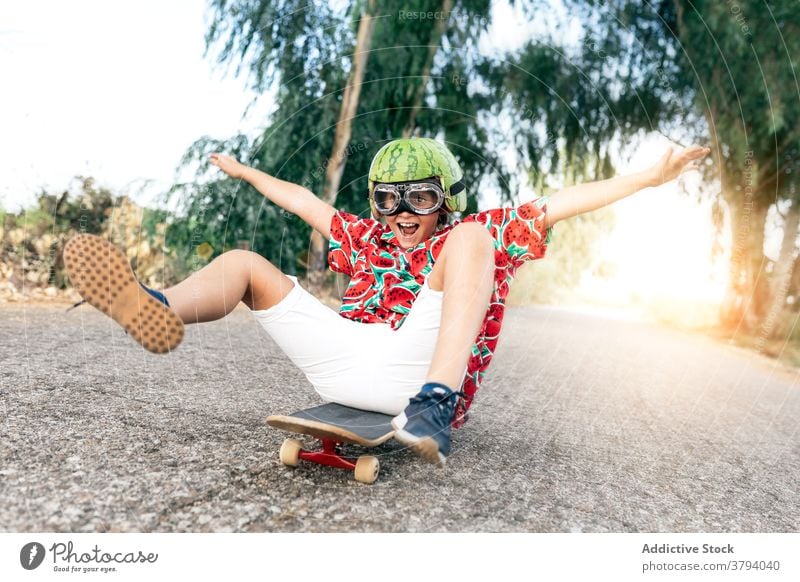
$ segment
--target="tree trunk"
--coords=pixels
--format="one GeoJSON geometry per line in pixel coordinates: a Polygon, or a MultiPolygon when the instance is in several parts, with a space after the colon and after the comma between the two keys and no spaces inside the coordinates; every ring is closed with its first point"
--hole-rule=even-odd
{"type": "Polygon", "coordinates": [[[792,269],[792,274],[788,294],[793,298],[792,309],[795,312],[800,311],[800,255],[795,260],[792,269]]]}
{"type": "Polygon", "coordinates": [[[773,273],[771,288],[771,302],[761,329],[761,338],[768,339],[772,338],[781,332],[781,327],[776,325],[785,306],[794,267],[796,244],[800,222],[800,204],[794,200],[789,209],[784,223],[782,244],[778,260],[773,273]]]}
{"type": "Polygon", "coordinates": [[[741,222],[741,210],[736,203],[736,199],[732,200],[726,196],[730,215],[731,231],[731,255],[728,267],[729,275],[729,280],[725,296],[722,303],[720,313],[720,323],[727,330],[733,332],[740,327],[744,312],[743,303],[745,280],[745,244],[737,237],[738,226],[741,222]]]}
{"type": "Polygon", "coordinates": [[[423,105],[425,95],[425,91],[429,81],[435,55],[441,44],[441,40],[447,28],[449,18],[453,8],[453,0],[443,0],[441,7],[441,11],[447,17],[436,19],[436,25],[432,28],[430,39],[428,45],[428,52],[425,64],[422,71],[421,77],[415,88],[409,111],[409,117],[403,130],[402,137],[406,138],[411,137],[416,125],[416,117],[419,110],[423,105]]]}
{"type": "Polygon", "coordinates": [[[765,258],[763,252],[764,229],[768,205],[757,191],[750,201],[743,201],[739,192],[733,192],[726,196],[730,211],[732,248],[729,271],[730,275],[729,287],[722,305],[720,320],[723,326],[733,333],[748,332],[758,329],[769,295],[769,290],[765,274],[765,258]]]}
{"type": "Polygon", "coordinates": [[[766,218],[769,205],[761,198],[755,198],[751,212],[751,222],[748,239],[747,266],[746,274],[747,278],[744,318],[744,329],[752,334],[758,330],[765,315],[770,293],[769,282],[766,269],[767,259],[763,251],[766,218]]]}
{"type": "MultiPolygon", "coordinates": [[[[322,199],[328,203],[335,206],[337,196],[347,157],[346,151],[352,135],[352,122],[357,110],[365,68],[370,48],[374,26],[375,0],[369,0],[367,7],[360,20],[351,72],[343,94],[339,119],[337,123],[331,155],[327,163],[322,199]]],[[[317,293],[323,288],[326,270],[327,241],[314,229],[311,236],[308,258],[308,288],[313,293],[317,293]]]]}

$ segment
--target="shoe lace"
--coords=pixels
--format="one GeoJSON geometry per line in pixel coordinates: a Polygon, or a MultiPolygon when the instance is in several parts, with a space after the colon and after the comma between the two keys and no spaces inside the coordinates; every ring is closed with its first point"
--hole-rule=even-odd
{"type": "Polygon", "coordinates": [[[86,303],[86,300],[84,299],[74,304],[70,307],[65,310],[65,312],[68,312],[86,303]]]}
{"type": "Polygon", "coordinates": [[[410,402],[420,404],[426,405],[426,410],[433,410],[438,419],[441,424],[447,424],[452,421],[457,402],[451,404],[451,399],[457,398],[466,399],[466,394],[462,391],[454,392],[444,395],[432,391],[419,394],[411,398],[410,402]]]}
{"type": "MultiPolygon", "coordinates": [[[[84,298],[83,300],[80,301],[67,308],[65,311],[65,313],[70,311],[78,307],[79,307],[87,302],[84,298]]],[[[130,335],[127,329],[124,330],[126,335],[130,335]]]]}

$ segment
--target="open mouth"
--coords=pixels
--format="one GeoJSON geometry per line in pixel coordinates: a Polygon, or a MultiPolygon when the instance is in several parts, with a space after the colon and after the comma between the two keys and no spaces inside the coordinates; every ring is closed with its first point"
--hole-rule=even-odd
{"type": "Polygon", "coordinates": [[[397,223],[398,227],[403,235],[407,237],[411,237],[419,228],[419,224],[411,223],[397,223]]]}

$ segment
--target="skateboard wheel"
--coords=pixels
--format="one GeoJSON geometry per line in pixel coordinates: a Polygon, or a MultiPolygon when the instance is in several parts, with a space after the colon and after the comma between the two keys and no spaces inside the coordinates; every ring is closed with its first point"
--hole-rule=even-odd
{"type": "Polygon", "coordinates": [[[362,483],[371,484],[376,481],[379,473],[380,465],[378,459],[373,456],[362,456],[357,459],[355,470],[355,480],[362,483]]]}
{"type": "Polygon", "coordinates": [[[302,443],[295,439],[286,439],[281,446],[279,455],[281,463],[287,466],[297,467],[299,461],[299,455],[302,448],[302,443]]]}

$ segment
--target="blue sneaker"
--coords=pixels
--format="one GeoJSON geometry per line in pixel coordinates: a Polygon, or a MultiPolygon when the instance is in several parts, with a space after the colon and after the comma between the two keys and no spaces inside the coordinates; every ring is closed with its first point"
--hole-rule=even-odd
{"type": "Polygon", "coordinates": [[[394,438],[411,449],[428,461],[443,467],[450,452],[451,426],[460,392],[454,392],[445,385],[437,383],[426,383],[415,397],[411,398],[403,413],[394,418],[391,423],[396,432],[394,438]]]}

